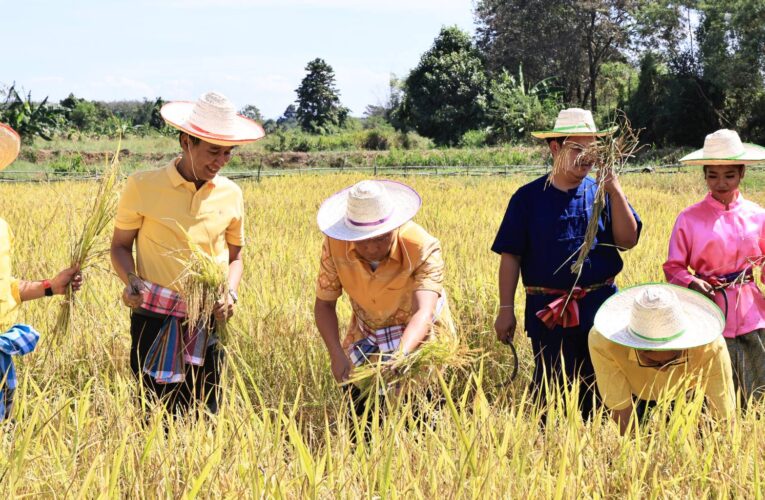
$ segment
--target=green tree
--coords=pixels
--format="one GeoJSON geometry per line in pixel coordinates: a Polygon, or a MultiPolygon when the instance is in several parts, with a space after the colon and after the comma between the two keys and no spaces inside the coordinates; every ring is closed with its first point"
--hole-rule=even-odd
{"type": "Polygon", "coordinates": [[[335,76],[332,67],[320,57],[309,62],[305,69],[307,73],[296,91],[298,106],[296,113],[298,122],[303,130],[312,133],[327,133],[338,127],[342,127],[345,123],[349,110],[341,105],[338,90],[335,84],[335,76]]]}
{"type": "Polygon", "coordinates": [[[27,143],[32,141],[37,136],[49,141],[60,126],[61,121],[60,112],[49,105],[47,97],[40,102],[33,102],[30,91],[24,98],[19,93],[14,85],[8,88],[5,94],[5,100],[0,106],[0,121],[9,124],[20,136],[23,142],[27,143]]]}
{"type": "Polygon", "coordinates": [[[297,119],[297,107],[293,104],[289,104],[281,116],[276,120],[276,124],[279,128],[284,129],[289,129],[297,127],[298,124],[297,119]]]}
{"type": "Polygon", "coordinates": [[[436,144],[443,145],[456,144],[465,132],[483,125],[487,101],[487,80],[482,61],[468,34],[455,27],[446,27],[441,30],[433,45],[421,58],[419,63],[408,76],[404,84],[404,97],[398,113],[406,124],[415,129],[419,134],[433,139],[436,144]]]}
{"type": "Polygon", "coordinates": [[[239,110],[239,114],[245,117],[258,122],[262,122],[263,118],[259,109],[255,105],[249,104],[239,110]]]}

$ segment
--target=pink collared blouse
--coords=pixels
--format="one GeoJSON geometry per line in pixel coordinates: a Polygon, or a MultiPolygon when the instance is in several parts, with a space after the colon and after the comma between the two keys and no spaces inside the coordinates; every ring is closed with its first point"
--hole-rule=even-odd
{"type": "MultiPolygon", "coordinates": [[[[765,210],[757,204],[744,199],[741,194],[727,208],[708,193],[704,200],[685,209],[679,214],[670,238],[668,258],[662,267],[668,282],[687,287],[695,274],[706,276],[721,276],[742,271],[750,267],[761,266],[765,248],[765,210]]],[[[727,314],[724,337],[731,338],[751,332],[759,328],[765,328],[765,300],[755,281],[716,291],[715,302],[725,313],[726,303],[723,293],[727,296],[727,314]]]]}

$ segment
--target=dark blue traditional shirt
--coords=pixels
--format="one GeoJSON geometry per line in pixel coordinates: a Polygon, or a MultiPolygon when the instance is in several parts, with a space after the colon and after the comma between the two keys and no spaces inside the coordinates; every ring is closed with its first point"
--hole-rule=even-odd
{"type": "MultiPolygon", "coordinates": [[[[549,176],[545,175],[519,188],[511,198],[492,247],[493,251],[500,254],[505,253],[520,256],[521,277],[525,286],[530,286],[569,290],[575,285],[583,287],[602,283],[618,274],[624,266],[619,251],[614,245],[610,199],[607,194],[605,208],[601,214],[596,239],[585,261],[579,279],[571,271],[571,265],[576,261],[592,211],[597,185],[595,181],[588,177],[575,189],[562,191],[546,183],[549,176]]],[[[552,333],[562,334],[565,330],[560,325],[550,331],[535,314],[556,297],[548,295],[526,295],[525,326],[529,337],[535,338],[552,333]]],[[[605,300],[616,292],[616,286],[608,286],[589,293],[579,301],[580,325],[572,328],[587,332],[591,329],[596,311],[605,300]]],[[[638,236],[642,228],[642,221],[630,205],[638,225],[638,236]]]]}

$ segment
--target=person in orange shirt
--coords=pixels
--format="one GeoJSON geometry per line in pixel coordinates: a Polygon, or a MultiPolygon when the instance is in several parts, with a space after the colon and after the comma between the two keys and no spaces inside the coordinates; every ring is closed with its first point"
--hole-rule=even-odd
{"type": "Polygon", "coordinates": [[[135,173],[129,177],[119,201],[111,247],[111,258],[114,269],[125,284],[122,301],[131,308],[131,369],[148,389],[163,400],[168,408],[176,412],[186,411],[195,401],[204,402],[210,412],[218,412],[218,380],[222,353],[208,323],[204,328],[188,326],[186,306],[179,293],[179,281],[184,272],[189,249],[189,240],[213,257],[227,274],[229,290],[216,304],[214,315],[216,321],[227,321],[234,313],[238,286],[243,272],[242,249],[244,242],[244,208],[242,192],[237,185],[218,173],[228,162],[236,146],[254,141],[264,136],[264,130],[255,122],[236,114],[233,104],[221,94],[207,92],[196,102],[171,102],[162,107],[161,114],[167,123],[178,130],[182,153],[163,168],[135,173]],[[135,243],[135,260],[132,252],[135,243]]]}
{"type": "MultiPolygon", "coordinates": [[[[338,383],[348,379],[353,367],[361,365],[377,356],[408,355],[437,330],[454,331],[453,325],[443,285],[444,267],[440,242],[411,220],[421,206],[421,198],[413,188],[398,182],[383,180],[376,181],[364,180],[335,194],[321,205],[317,218],[320,229],[326,235],[322,247],[314,310],[316,324],[329,353],[332,373],[338,383]],[[349,297],[353,312],[344,340],[340,340],[336,303],[344,290],[349,297]]],[[[362,407],[361,392],[353,386],[351,390],[357,411],[362,407]]]]}

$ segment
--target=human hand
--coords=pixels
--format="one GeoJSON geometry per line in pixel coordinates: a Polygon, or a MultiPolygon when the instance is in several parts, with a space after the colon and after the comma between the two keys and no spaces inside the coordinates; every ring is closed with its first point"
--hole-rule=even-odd
{"type": "Polygon", "coordinates": [[[616,173],[611,169],[606,170],[601,166],[598,171],[597,177],[599,182],[603,182],[603,187],[606,193],[613,194],[621,192],[622,189],[616,173]]]}
{"type": "Polygon", "coordinates": [[[506,308],[500,308],[499,312],[495,321],[494,327],[496,334],[498,340],[505,344],[509,344],[513,342],[515,332],[517,323],[513,307],[508,307],[506,308]]]}
{"type": "Polygon", "coordinates": [[[80,290],[83,279],[79,265],[76,265],[60,271],[55,277],[50,280],[51,288],[54,294],[62,294],[66,293],[68,286],[71,286],[73,292],[80,290]]]}
{"type": "Polygon", "coordinates": [[[333,376],[337,382],[342,383],[348,379],[353,368],[353,366],[349,358],[345,354],[344,352],[340,352],[330,356],[331,368],[333,376]]]}
{"type": "Polygon", "coordinates": [[[145,283],[137,276],[131,273],[128,278],[130,283],[124,288],[122,296],[123,303],[129,307],[134,308],[140,307],[143,303],[144,299],[144,291],[146,287],[145,283]]]}
{"type": "Polygon", "coordinates": [[[213,314],[217,322],[222,322],[226,321],[232,317],[234,313],[235,305],[233,298],[230,293],[226,293],[223,298],[215,302],[213,314]]]}
{"type": "Polygon", "coordinates": [[[689,285],[689,288],[698,292],[704,295],[713,300],[715,296],[715,291],[713,286],[707,282],[701,279],[694,277],[689,285]]]}

